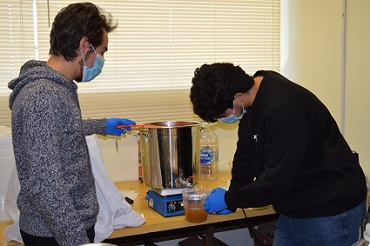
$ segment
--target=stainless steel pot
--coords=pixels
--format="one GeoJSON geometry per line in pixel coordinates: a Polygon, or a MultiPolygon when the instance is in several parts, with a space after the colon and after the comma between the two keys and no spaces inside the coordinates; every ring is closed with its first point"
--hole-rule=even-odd
{"type": "Polygon", "coordinates": [[[143,183],[155,189],[172,188],[181,188],[193,186],[199,182],[200,167],[199,144],[199,135],[201,123],[197,122],[168,121],[166,122],[157,122],[147,123],[151,125],[139,130],[140,152],[143,171],[143,183]]]}

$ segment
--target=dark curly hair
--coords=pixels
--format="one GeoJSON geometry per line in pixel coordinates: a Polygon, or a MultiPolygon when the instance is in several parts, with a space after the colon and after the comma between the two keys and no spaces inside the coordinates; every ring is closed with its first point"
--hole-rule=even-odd
{"type": "Polygon", "coordinates": [[[69,5],[61,10],[54,19],[50,35],[50,48],[49,53],[58,56],[63,56],[68,61],[73,61],[79,54],[75,52],[79,48],[79,43],[82,37],[87,37],[90,44],[94,47],[101,45],[103,37],[103,29],[105,29],[108,33],[117,28],[117,24],[113,24],[113,22],[111,14],[105,12],[97,6],[91,3],[75,3],[69,5]]]}
{"type": "Polygon", "coordinates": [[[205,64],[195,70],[190,94],[190,98],[192,102],[194,113],[207,122],[216,122],[219,117],[229,108],[233,108],[233,101],[236,93],[246,93],[254,84],[254,79],[244,72],[239,66],[235,66],[231,63],[214,63],[213,65],[205,64]]]}

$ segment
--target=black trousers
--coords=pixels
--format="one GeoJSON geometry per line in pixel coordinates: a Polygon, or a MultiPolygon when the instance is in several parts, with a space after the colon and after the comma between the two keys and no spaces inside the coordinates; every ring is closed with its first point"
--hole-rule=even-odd
{"type": "MultiPolygon", "coordinates": [[[[21,235],[25,246],[59,246],[59,245],[55,239],[56,238],[50,237],[41,237],[35,236],[28,234],[21,230],[20,231],[21,235]]],[[[93,226],[87,230],[87,235],[91,244],[92,242],[93,244],[95,235],[94,226],[93,226]]]]}

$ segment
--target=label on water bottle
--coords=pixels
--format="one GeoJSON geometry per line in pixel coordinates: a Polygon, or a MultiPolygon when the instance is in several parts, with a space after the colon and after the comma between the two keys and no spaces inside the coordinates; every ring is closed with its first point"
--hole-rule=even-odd
{"type": "Polygon", "coordinates": [[[210,165],[212,161],[213,157],[213,150],[209,147],[205,147],[207,148],[202,148],[200,154],[200,164],[203,165],[210,165]]]}

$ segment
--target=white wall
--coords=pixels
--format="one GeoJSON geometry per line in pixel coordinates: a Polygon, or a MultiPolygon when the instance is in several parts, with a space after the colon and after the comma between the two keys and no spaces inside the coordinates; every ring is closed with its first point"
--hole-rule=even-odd
{"type": "Polygon", "coordinates": [[[369,73],[370,69],[370,17],[369,13],[370,9],[370,1],[366,0],[347,0],[347,26],[346,31],[347,35],[346,44],[346,87],[345,119],[345,136],[352,147],[359,152],[362,166],[369,178],[370,176],[370,129],[369,125],[370,121],[370,77],[369,73]]]}
{"type": "Polygon", "coordinates": [[[330,110],[336,120],[340,125],[341,107],[341,37],[342,32],[341,11],[342,11],[341,0],[282,0],[281,5],[281,65],[281,73],[293,81],[300,84],[310,90],[318,96],[330,110]]]}
{"type": "Polygon", "coordinates": [[[370,1],[366,0],[345,1],[341,0],[282,0],[282,14],[281,56],[282,60],[281,67],[281,73],[312,91],[324,102],[333,115],[352,149],[359,152],[361,164],[366,174],[370,177],[370,154],[369,147],[370,131],[367,126],[370,119],[370,114],[368,110],[370,103],[370,90],[369,77],[366,73],[370,68],[370,30],[369,26],[370,20],[370,1]],[[342,25],[342,13],[346,11],[346,25],[342,25]],[[346,39],[342,41],[342,34],[345,34],[346,39]]]}

